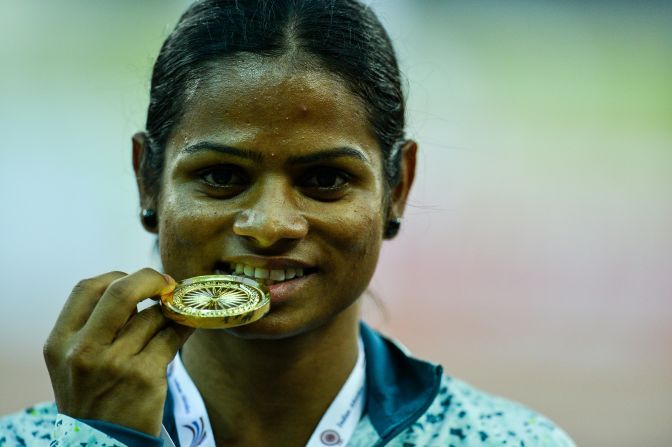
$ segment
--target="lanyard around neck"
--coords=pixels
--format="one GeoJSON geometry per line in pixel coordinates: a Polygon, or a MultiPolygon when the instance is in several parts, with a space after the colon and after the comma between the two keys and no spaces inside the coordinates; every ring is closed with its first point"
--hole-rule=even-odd
{"type": "MultiPolygon", "coordinates": [[[[362,416],[365,404],[365,356],[361,337],[358,341],[358,358],[355,366],[339,392],[321,419],[305,447],[346,446],[355,430],[357,424],[362,416]]],[[[202,396],[189,376],[182,362],[178,353],[169,366],[167,371],[168,385],[174,401],[173,409],[180,447],[215,447],[213,433],[202,396]]],[[[162,438],[169,438],[162,428],[162,438]]]]}

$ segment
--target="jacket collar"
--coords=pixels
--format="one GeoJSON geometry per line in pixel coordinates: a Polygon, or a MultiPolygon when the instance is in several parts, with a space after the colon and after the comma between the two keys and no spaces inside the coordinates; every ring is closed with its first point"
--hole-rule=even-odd
{"type": "MultiPolygon", "coordinates": [[[[394,436],[420,417],[428,408],[438,393],[442,372],[442,367],[411,357],[395,343],[361,322],[360,331],[366,356],[367,407],[365,411],[378,435],[384,440],[394,436]]],[[[178,440],[173,410],[173,397],[169,390],[164,405],[163,424],[173,440],[178,440]]]]}
{"type": "Polygon", "coordinates": [[[381,335],[362,322],[359,327],[366,355],[367,408],[366,412],[375,430],[382,439],[390,439],[420,417],[432,403],[438,393],[442,374],[442,367],[410,357],[395,343],[381,335]]]}

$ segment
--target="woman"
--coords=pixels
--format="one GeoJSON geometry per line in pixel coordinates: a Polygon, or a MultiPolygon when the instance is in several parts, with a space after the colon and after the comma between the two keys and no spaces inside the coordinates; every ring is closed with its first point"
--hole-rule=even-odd
{"type": "Polygon", "coordinates": [[[57,402],[2,419],[0,445],[255,446],[351,445],[358,446],[530,445],[571,446],[571,440],[544,418],[516,404],[480,392],[443,374],[441,367],[409,357],[393,343],[359,322],[360,299],[373,274],[383,240],[396,236],[415,173],[416,143],[404,138],[404,102],[397,63],[388,36],[372,12],[355,0],[204,1],[193,3],[164,44],[154,67],[146,130],[133,136],[133,160],[138,182],[144,228],[157,235],[165,275],[148,268],[131,274],[112,272],[79,282],[67,301],[45,346],[45,356],[57,402]],[[138,312],[135,306],[145,298],[171,294],[177,281],[194,276],[235,272],[270,282],[271,312],[259,321],[227,330],[193,330],[168,320],[157,305],[138,312]]]}

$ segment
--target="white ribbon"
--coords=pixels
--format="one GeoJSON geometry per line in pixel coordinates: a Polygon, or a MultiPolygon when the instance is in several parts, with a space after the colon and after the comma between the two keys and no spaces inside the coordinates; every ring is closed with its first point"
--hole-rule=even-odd
{"type": "MultiPolygon", "coordinates": [[[[365,374],[365,356],[362,341],[358,339],[358,358],[355,366],[336,397],[321,419],[305,447],[342,446],[347,445],[363,413],[366,393],[365,374]]],[[[181,447],[215,447],[213,432],[202,397],[185,369],[178,353],[169,366],[167,371],[168,383],[174,403],[174,414],[176,426],[181,447]]],[[[172,446],[172,441],[162,426],[162,437],[166,446],[172,446]]]]}
{"type": "Polygon", "coordinates": [[[366,393],[365,386],[365,356],[362,342],[359,338],[358,343],[359,350],[357,362],[345,383],[332,403],[321,419],[305,447],[340,446],[347,445],[363,413],[366,393]]]}
{"type": "Polygon", "coordinates": [[[203,400],[198,390],[186,371],[178,353],[169,366],[167,372],[168,384],[174,403],[174,414],[180,447],[216,447],[211,426],[203,400]]]}

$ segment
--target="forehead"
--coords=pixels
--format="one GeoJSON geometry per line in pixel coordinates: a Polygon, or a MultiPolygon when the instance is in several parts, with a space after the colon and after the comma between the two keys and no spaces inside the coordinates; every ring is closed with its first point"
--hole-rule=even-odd
{"type": "Polygon", "coordinates": [[[293,151],[324,146],[355,145],[366,151],[378,151],[378,145],[370,125],[362,102],[349,90],[344,82],[327,71],[283,59],[249,55],[212,63],[205,67],[204,75],[192,82],[187,88],[182,118],[175,128],[168,145],[181,147],[205,139],[214,140],[251,149],[289,149],[293,151]]]}

